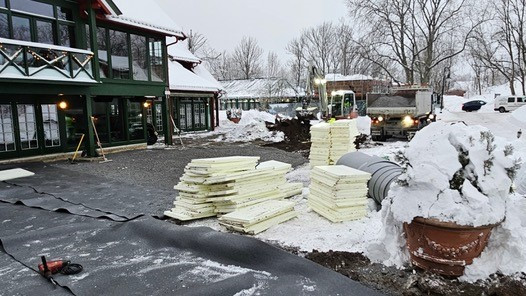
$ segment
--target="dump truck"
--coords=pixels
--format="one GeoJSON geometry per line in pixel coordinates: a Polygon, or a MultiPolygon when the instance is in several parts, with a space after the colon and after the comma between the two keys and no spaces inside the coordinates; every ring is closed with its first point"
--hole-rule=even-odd
{"type": "Polygon", "coordinates": [[[432,122],[436,121],[435,108],[437,101],[437,97],[430,88],[420,88],[410,87],[408,88],[392,88],[389,93],[385,94],[373,93],[367,94],[366,99],[367,109],[366,113],[371,119],[371,135],[374,140],[383,141],[389,138],[401,138],[409,140],[413,137],[416,132],[432,122]]]}

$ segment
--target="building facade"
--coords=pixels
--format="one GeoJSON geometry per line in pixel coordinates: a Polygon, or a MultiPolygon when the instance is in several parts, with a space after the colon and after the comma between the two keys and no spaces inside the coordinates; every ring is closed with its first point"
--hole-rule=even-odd
{"type": "Polygon", "coordinates": [[[74,151],[83,136],[82,150],[95,157],[98,138],[102,146],[106,147],[145,143],[147,138],[147,125],[151,124],[165,133],[169,130],[167,101],[168,87],[168,61],[166,47],[166,36],[184,39],[184,34],[155,4],[137,0],[0,0],[0,160],[5,159],[74,151]],[[151,18],[143,14],[145,8],[157,16],[151,18]]]}

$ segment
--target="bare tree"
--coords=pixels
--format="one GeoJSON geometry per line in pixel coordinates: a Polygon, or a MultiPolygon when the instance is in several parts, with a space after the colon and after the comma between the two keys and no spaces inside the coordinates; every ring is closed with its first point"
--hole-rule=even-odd
{"type": "Polygon", "coordinates": [[[292,57],[288,63],[290,67],[291,71],[292,81],[294,81],[295,87],[300,87],[304,78],[303,75],[306,73],[307,65],[305,54],[306,42],[303,36],[301,36],[290,41],[287,46],[286,50],[292,57]]]}
{"type": "MultiPolygon", "coordinates": [[[[353,0],[346,0],[351,13],[358,18],[363,27],[367,25],[367,32],[361,40],[362,51],[369,60],[386,71],[389,64],[394,64],[405,73],[404,78],[408,83],[429,83],[436,74],[445,62],[449,63],[453,57],[457,56],[464,51],[473,32],[485,19],[478,19],[474,20],[470,17],[481,13],[475,9],[472,0],[373,0],[369,1],[353,0]]],[[[392,78],[396,73],[388,73],[392,78]]],[[[483,6],[477,3],[478,7],[483,6]]]]}
{"type": "Polygon", "coordinates": [[[283,76],[283,70],[278,55],[274,52],[270,51],[267,56],[266,73],[266,77],[269,78],[275,78],[283,76]]]}
{"type": "Polygon", "coordinates": [[[188,49],[192,54],[197,55],[199,51],[206,48],[207,39],[201,34],[197,32],[190,30],[190,32],[188,35],[187,40],[186,38],[187,42],[188,49]]]}
{"type": "Polygon", "coordinates": [[[239,45],[235,48],[233,56],[233,61],[242,77],[239,78],[248,79],[253,78],[261,74],[261,58],[263,51],[254,38],[244,36],[239,45]]]}

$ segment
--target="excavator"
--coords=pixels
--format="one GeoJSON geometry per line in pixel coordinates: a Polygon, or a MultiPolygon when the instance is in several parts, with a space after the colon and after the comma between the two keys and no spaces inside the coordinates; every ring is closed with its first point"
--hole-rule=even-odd
{"type": "Polygon", "coordinates": [[[313,99],[318,96],[319,102],[319,107],[321,112],[321,118],[328,120],[332,118],[340,119],[355,118],[358,116],[356,101],[354,92],[349,90],[341,90],[332,92],[329,103],[326,86],[327,82],[324,76],[316,67],[311,64],[308,68],[308,71],[306,87],[306,95],[302,103],[302,106],[296,109],[297,118],[303,121],[307,120],[316,119],[316,115],[318,108],[318,106],[312,105],[313,99]]]}

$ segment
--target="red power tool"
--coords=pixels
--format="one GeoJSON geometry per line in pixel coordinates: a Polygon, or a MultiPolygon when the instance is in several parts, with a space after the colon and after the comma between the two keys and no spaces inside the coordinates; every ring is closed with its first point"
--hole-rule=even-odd
{"type": "Polygon", "coordinates": [[[41,256],[42,263],[38,265],[38,269],[43,276],[55,284],[56,284],[52,276],[53,274],[61,273],[67,275],[77,274],[83,270],[83,267],[79,264],[73,264],[69,261],[59,260],[51,261],[47,262],[45,256],[41,256]]]}

